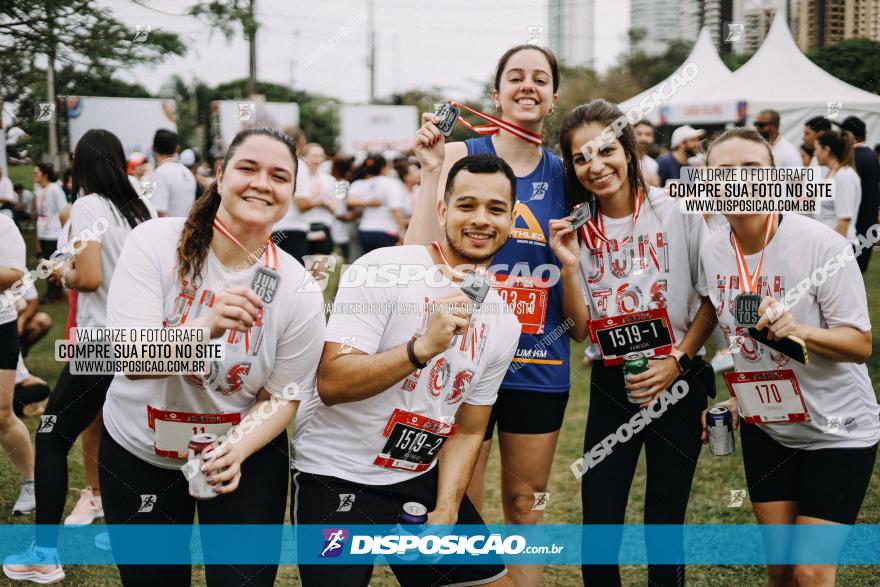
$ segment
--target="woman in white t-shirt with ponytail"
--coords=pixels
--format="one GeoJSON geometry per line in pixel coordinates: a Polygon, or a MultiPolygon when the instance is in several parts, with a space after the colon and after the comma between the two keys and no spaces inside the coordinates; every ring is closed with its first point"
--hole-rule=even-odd
{"type": "MultiPolygon", "coordinates": [[[[872,355],[872,337],[864,283],[847,239],[822,223],[796,214],[727,215],[731,229],[714,233],[702,247],[700,287],[707,288],[722,330],[735,344],[734,359],[735,373],[724,376],[736,395],[722,403],[732,412],[734,427],[739,429],[749,494],[757,521],[762,524],[811,525],[855,523],[872,475],[880,432],[880,409],[864,362],[872,355]],[[770,341],[793,335],[805,342],[809,360],[805,365],[751,338],[747,329],[735,323],[737,296],[752,290],[761,297],[756,328],[769,330],[770,341]]],[[[713,167],[771,167],[774,161],[770,145],[752,129],[738,128],[724,132],[709,147],[706,164],[713,167]]],[[[834,585],[837,565],[830,564],[768,565],[769,585],[834,585]]],[[[803,548],[834,558],[841,551],[844,534],[810,534],[809,544],[801,543],[805,536],[794,533],[793,544],[768,544],[768,551],[781,547],[792,556],[803,548]]],[[[704,413],[703,440],[707,439],[704,413]]]]}
{"type": "MultiPolygon", "coordinates": [[[[324,334],[323,299],[300,263],[279,249],[270,238],[273,225],[285,214],[293,199],[297,169],[296,146],[287,135],[265,127],[239,132],[228,148],[214,185],[194,204],[187,218],[162,218],[144,224],[132,233],[120,258],[108,300],[108,325],[118,327],[210,328],[212,338],[225,342],[225,358],[211,363],[209,373],[138,378],[116,375],[105,402],[100,458],[105,517],[109,524],[192,524],[197,510],[206,554],[241,537],[204,532],[207,525],[226,524],[277,525],[276,540],[260,542],[261,551],[270,561],[278,556],[286,505],[289,462],[286,428],[296,414],[300,400],[312,395],[324,334]],[[221,439],[203,453],[209,461],[204,472],[217,497],[199,500],[190,495],[188,481],[181,470],[194,429],[217,434],[221,439]],[[154,507],[143,507],[143,496],[157,496],[154,507]]],[[[149,565],[119,565],[123,585],[189,585],[192,566],[156,563],[149,565]]],[[[277,565],[207,564],[207,584],[273,585],[277,565]]],[[[186,556],[190,539],[177,533],[167,538],[165,546],[186,556]]]]}

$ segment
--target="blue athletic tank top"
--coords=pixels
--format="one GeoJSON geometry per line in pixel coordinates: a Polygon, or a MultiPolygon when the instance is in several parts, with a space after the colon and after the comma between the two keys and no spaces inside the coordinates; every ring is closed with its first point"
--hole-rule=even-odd
{"type": "MultiPolygon", "coordinates": [[[[517,177],[516,204],[512,234],[506,243],[492,260],[492,266],[505,265],[507,269],[494,272],[504,274],[541,276],[535,269],[543,265],[561,266],[549,244],[549,219],[567,217],[564,194],[563,165],[561,159],[542,145],[542,159],[533,172],[526,177],[517,177]]],[[[570,387],[570,369],[569,365],[570,341],[562,312],[563,304],[563,287],[560,279],[549,291],[543,334],[522,334],[515,357],[502,382],[502,387],[543,392],[567,392],[570,387]]],[[[466,140],[468,155],[481,154],[496,154],[490,135],[466,140]]],[[[546,278],[548,274],[545,270],[542,277],[546,278]]]]}

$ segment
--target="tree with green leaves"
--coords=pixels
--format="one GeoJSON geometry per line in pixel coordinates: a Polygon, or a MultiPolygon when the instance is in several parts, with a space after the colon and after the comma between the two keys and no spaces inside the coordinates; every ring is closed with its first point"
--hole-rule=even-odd
{"type": "Polygon", "coordinates": [[[814,50],[807,55],[814,63],[830,74],[850,84],[872,93],[880,95],[880,43],[867,39],[851,39],[843,41],[832,46],[814,50]]]}
{"type": "MultiPolygon", "coordinates": [[[[6,70],[18,62],[32,67],[45,59],[46,91],[45,100],[53,105],[56,100],[56,76],[58,65],[68,65],[78,70],[109,73],[121,67],[161,61],[168,55],[184,55],[185,47],[176,34],[155,30],[140,29],[116,19],[109,9],[100,7],[90,0],[0,0],[0,68],[0,79],[4,80],[2,90],[11,92],[4,97],[18,98],[26,88],[21,84],[35,81],[20,72],[6,70]]],[[[54,118],[49,121],[48,132],[49,151],[53,166],[59,167],[57,127],[54,118]]]]}
{"type": "Polygon", "coordinates": [[[249,44],[249,63],[248,94],[254,96],[257,92],[256,37],[259,26],[255,16],[256,0],[211,0],[207,2],[199,2],[190,9],[190,15],[205,19],[212,27],[220,31],[228,41],[233,35],[235,22],[239,24],[249,44]]]}

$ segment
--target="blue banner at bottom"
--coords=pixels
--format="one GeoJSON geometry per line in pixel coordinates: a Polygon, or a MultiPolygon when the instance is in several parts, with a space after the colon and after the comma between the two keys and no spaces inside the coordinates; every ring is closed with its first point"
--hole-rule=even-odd
{"type": "Polygon", "coordinates": [[[718,565],[775,564],[841,564],[880,565],[880,525],[827,525],[769,526],[753,525],[615,526],[543,525],[435,526],[413,527],[362,525],[343,526],[195,525],[59,526],[0,525],[0,558],[27,551],[37,533],[40,546],[47,546],[46,536],[58,535],[58,551],[62,564],[370,564],[483,564],[494,561],[509,564],[621,564],[625,565],[670,564],[718,565]]]}

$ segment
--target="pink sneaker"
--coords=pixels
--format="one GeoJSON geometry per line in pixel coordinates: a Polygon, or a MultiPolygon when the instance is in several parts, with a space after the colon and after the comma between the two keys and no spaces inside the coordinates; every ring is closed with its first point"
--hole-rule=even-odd
{"type": "Polygon", "coordinates": [[[32,544],[26,552],[8,557],[4,560],[3,569],[4,574],[9,578],[16,581],[28,581],[39,584],[49,584],[64,580],[65,574],[59,560],[57,550],[53,548],[40,548],[32,544]]]}
{"type": "Polygon", "coordinates": [[[91,487],[87,487],[81,491],[81,495],[79,500],[70,515],[64,521],[64,525],[71,525],[78,526],[91,524],[96,519],[104,516],[101,498],[100,496],[94,496],[91,487]]]}

